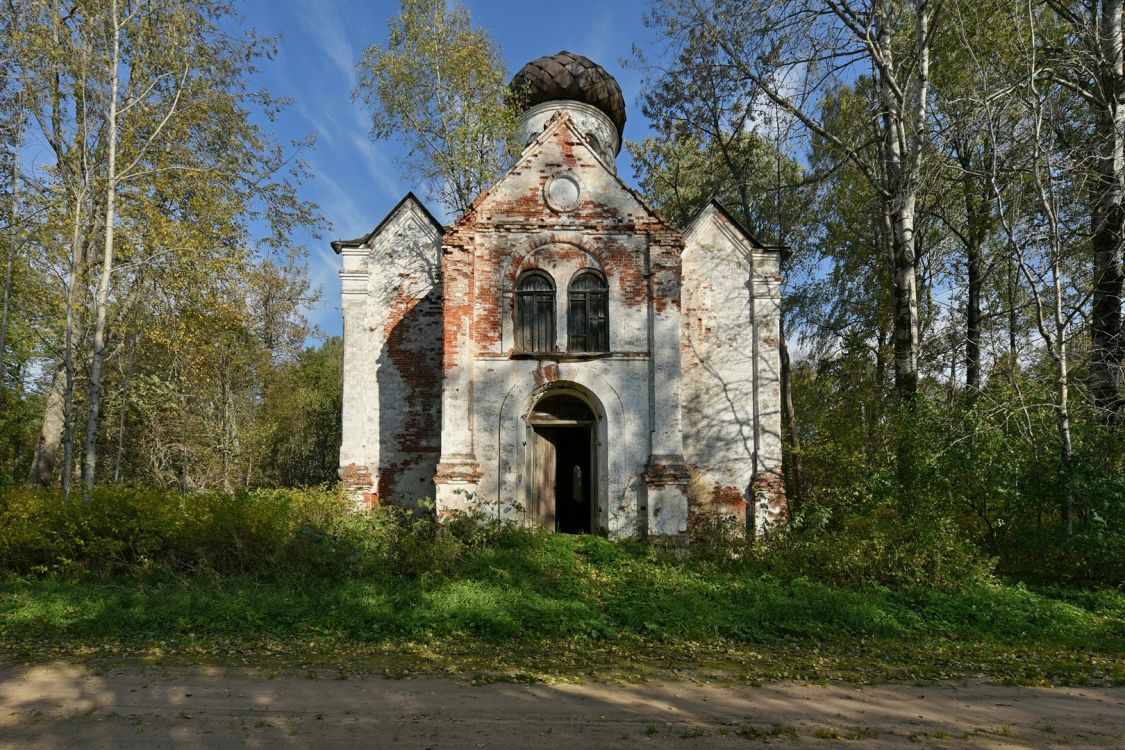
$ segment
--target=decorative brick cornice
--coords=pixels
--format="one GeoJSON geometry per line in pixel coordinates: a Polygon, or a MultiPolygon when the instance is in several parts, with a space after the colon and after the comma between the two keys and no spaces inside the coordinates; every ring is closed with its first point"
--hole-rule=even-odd
{"type": "Polygon", "coordinates": [[[435,484],[476,484],[480,482],[481,474],[479,463],[474,460],[456,460],[444,461],[438,464],[435,476],[435,484]]]}
{"type": "Polygon", "coordinates": [[[645,470],[644,477],[646,485],[650,487],[664,487],[673,486],[686,487],[691,481],[691,472],[681,456],[653,456],[645,470]]]}

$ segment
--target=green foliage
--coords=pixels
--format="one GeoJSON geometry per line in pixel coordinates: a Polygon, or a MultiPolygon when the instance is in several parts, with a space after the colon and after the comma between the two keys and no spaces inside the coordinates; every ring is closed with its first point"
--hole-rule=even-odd
{"type": "Polygon", "coordinates": [[[258,452],[264,464],[262,470],[267,479],[280,486],[308,486],[334,481],[337,473],[341,437],[343,366],[343,339],[333,336],[319,348],[310,348],[298,355],[295,361],[286,363],[274,370],[266,385],[263,403],[255,415],[257,425],[260,431],[258,452]]]}
{"type": "MultiPolygon", "coordinates": [[[[886,534],[855,533],[859,550],[846,559],[827,553],[827,537],[797,543],[775,538],[765,550],[744,544],[736,556],[684,556],[637,543],[546,533],[459,515],[439,524],[433,516],[390,507],[359,513],[345,496],[326,490],[181,495],[136,487],[97,491],[90,506],[63,505],[55,495],[19,490],[5,492],[0,501],[0,567],[10,575],[0,586],[0,639],[63,634],[63,638],[304,638],[312,634],[361,641],[403,638],[425,641],[465,635],[475,641],[539,643],[574,638],[597,642],[637,639],[670,644],[704,641],[745,643],[866,638],[928,638],[1110,649],[1125,637],[1120,616],[1125,606],[1120,592],[1035,591],[967,577],[940,590],[903,559],[902,537],[873,552],[886,534]],[[872,584],[875,560],[905,571],[890,588],[872,584]],[[853,560],[860,574],[844,569],[853,560]]],[[[949,553],[937,548],[930,561],[948,575],[949,553]]]]}
{"type": "Polygon", "coordinates": [[[389,21],[390,35],[386,48],[371,44],[358,67],[360,79],[353,96],[372,111],[372,135],[379,139],[402,137],[409,151],[404,161],[412,173],[424,180],[449,211],[459,214],[467,210],[476,196],[502,174],[508,162],[508,142],[519,120],[515,105],[506,101],[506,72],[499,46],[481,28],[473,28],[469,12],[461,6],[448,6],[445,0],[402,0],[400,15],[389,21]]]}
{"type": "Polygon", "coordinates": [[[950,590],[990,581],[994,562],[982,554],[953,519],[936,515],[906,517],[890,503],[871,503],[867,510],[841,513],[838,521],[821,528],[784,530],[768,543],[768,559],[772,569],[811,576],[845,586],[873,582],[896,586],[920,586],[943,590],[950,590]]]}
{"type": "Polygon", "coordinates": [[[291,360],[315,331],[302,316],[314,297],[296,237],[322,224],[315,206],[300,197],[299,184],[308,173],[301,153],[312,139],[280,146],[269,126],[284,104],[253,84],[257,65],[276,54],[276,41],[246,27],[230,0],[177,0],[137,3],[78,0],[63,10],[47,2],[21,2],[2,17],[0,124],[5,178],[19,172],[19,191],[3,186],[3,258],[13,257],[12,290],[1,372],[0,483],[25,481],[35,453],[33,481],[47,486],[96,466],[98,478],[194,488],[257,484],[255,457],[244,449],[269,366],[291,360]],[[64,466],[63,434],[78,435],[94,410],[92,443],[82,466],[64,466]],[[104,340],[104,370],[93,365],[92,345],[104,340]],[[69,383],[63,374],[66,358],[76,363],[69,383]],[[114,167],[109,164],[109,143],[115,143],[114,167]],[[110,106],[117,78],[116,108],[110,106]]]}
{"type": "Polygon", "coordinates": [[[41,408],[40,399],[26,396],[21,387],[7,389],[0,385],[4,390],[0,404],[0,486],[25,480],[31,460],[31,448],[35,442],[41,408]]]}
{"type": "Polygon", "coordinates": [[[347,498],[328,490],[185,495],[135,488],[96,491],[91,507],[63,506],[56,496],[20,490],[5,492],[0,504],[0,648],[33,658],[70,653],[185,654],[198,661],[220,656],[328,660],[357,670],[372,666],[401,670],[416,664],[489,672],[512,667],[522,674],[558,674],[577,669],[635,669],[636,661],[714,665],[768,678],[909,679],[984,675],[1023,682],[1100,680],[1122,675],[1125,599],[1118,590],[1033,589],[967,580],[942,592],[929,585],[839,585],[817,566],[819,558],[807,548],[731,546],[734,556],[679,554],[634,542],[551,534],[459,515],[438,524],[432,516],[393,508],[358,513],[347,498]]]}
{"type": "Polygon", "coordinates": [[[84,575],[103,576],[120,572],[171,571],[226,573],[265,572],[282,565],[319,572],[344,558],[338,544],[349,501],[331,490],[263,490],[234,494],[185,494],[140,487],[98,487],[87,506],[76,503],[64,504],[55,492],[10,488],[0,492],[0,569],[27,574],[84,575]]]}
{"type": "Polygon", "coordinates": [[[770,543],[778,568],[819,569],[822,576],[841,582],[869,580],[898,585],[914,583],[946,587],[960,580],[983,580],[995,559],[997,572],[1037,582],[1119,585],[1125,578],[1125,452],[1122,435],[1089,419],[1075,420],[1075,462],[1066,469],[1051,446],[1040,445],[1041,437],[1053,435],[1055,417],[1052,408],[1022,404],[1050,404],[1050,382],[1004,364],[978,394],[943,400],[928,392],[905,410],[885,405],[879,390],[870,384],[872,364],[860,355],[846,350],[814,371],[806,365],[795,369],[794,391],[801,423],[808,496],[792,527],[770,543]],[[916,461],[905,496],[894,466],[898,445],[910,445],[916,461]],[[1073,493],[1077,518],[1075,534],[1068,537],[1061,522],[1066,492],[1073,493]]]}

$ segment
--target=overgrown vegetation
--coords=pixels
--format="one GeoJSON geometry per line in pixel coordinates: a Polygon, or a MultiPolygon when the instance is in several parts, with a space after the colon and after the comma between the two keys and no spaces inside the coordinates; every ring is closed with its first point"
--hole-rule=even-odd
{"type": "MultiPolygon", "coordinates": [[[[856,545],[828,564],[828,544],[814,550],[783,534],[759,544],[716,538],[685,556],[638,543],[543,533],[461,516],[439,526],[430,516],[391,508],[356,514],[347,499],[330,490],[188,495],[120,487],[94,493],[90,507],[64,506],[53,494],[20,490],[5,493],[0,504],[0,565],[9,573],[0,585],[0,641],[9,652],[96,649],[129,653],[282,652],[313,660],[331,653],[380,655],[392,644],[422,656],[415,662],[468,670],[493,668],[539,675],[680,661],[680,667],[712,667],[759,676],[841,676],[859,679],[977,674],[1018,681],[1124,679],[1125,596],[1115,591],[1036,590],[994,581],[979,558],[954,571],[949,554],[931,556],[938,578],[887,587],[878,571],[888,558],[877,545],[856,545]]],[[[912,545],[920,563],[929,539],[918,538],[912,545]]]]}
{"type": "Polygon", "coordinates": [[[1107,157],[1120,149],[1125,112],[1105,98],[1125,85],[1119,72],[1125,49],[1121,1],[1014,4],[992,0],[934,2],[882,0],[853,5],[810,0],[655,0],[645,18],[658,43],[636,51],[635,64],[647,73],[641,106],[654,134],[630,146],[636,180],[654,207],[682,223],[715,195],[765,242],[788,246],[778,348],[786,482],[794,522],[788,530],[799,570],[816,567],[843,581],[869,576],[866,560],[890,583],[926,582],[929,566],[947,557],[964,567],[978,552],[995,559],[1002,573],[1040,582],[1119,585],[1125,580],[1125,378],[1125,329],[1122,316],[1123,166],[1107,157]]]}
{"type": "MultiPolygon", "coordinates": [[[[270,60],[275,41],[226,31],[243,22],[220,0],[135,4],[81,1],[68,10],[35,0],[0,19],[0,193],[4,271],[0,364],[0,638],[8,649],[92,646],[269,649],[414,647],[520,665],[523,654],[584,654],[589,663],[659,651],[738,664],[758,648],[770,675],[825,676],[818,659],[884,676],[981,674],[1025,680],[1120,676],[1125,565],[1125,324],[1121,309],[1125,169],[1121,1],[1035,3],[878,1],[858,7],[810,0],[655,0],[648,13],[656,45],[637,54],[647,76],[641,109],[652,135],[630,146],[637,184],[653,207],[681,226],[714,196],[766,242],[788,245],[779,377],[791,522],[762,542],[731,541],[718,529],[699,529],[687,557],[645,546],[549,535],[389,510],[360,516],[334,491],[252,490],[333,481],[340,442],[342,341],[304,349],[317,332],[304,315],[315,299],[296,238],[321,222],[299,191],[306,167],[263,128],[281,103],[251,86],[253,66],[270,60]],[[86,504],[60,496],[81,477],[96,485],[86,504]],[[47,157],[30,164],[28,145],[42,142],[47,157]]],[[[367,49],[355,96],[371,111],[374,136],[403,138],[411,168],[452,213],[464,209],[512,157],[501,148],[513,119],[499,47],[460,10],[436,0],[404,0],[386,43],[367,49]]]]}
{"type": "Polygon", "coordinates": [[[880,548],[886,557],[877,563],[889,582],[941,584],[944,569],[956,576],[983,557],[994,561],[998,572],[1030,582],[1120,586],[1125,580],[1125,446],[1122,433],[1086,421],[1078,424],[1073,465],[1067,470],[1053,453],[1045,453],[1027,436],[1051,430],[1052,414],[1040,410],[1014,419],[1003,405],[1017,387],[1027,400],[1044,396],[1028,378],[1015,387],[997,378],[974,399],[920,402],[908,413],[879,413],[879,405],[864,395],[852,369],[869,365],[846,355],[844,361],[815,372],[808,366],[798,367],[795,396],[809,427],[818,430],[804,441],[806,493],[801,504],[794,497],[795,520],[786,533],[804,551],[794,563],[801,566],[824,550],[823,566],[845,582],[864,575],[862,565],[880,548]],[[904,493],[895,463],[897,446],[910,443],[917,454],[915,470],[904,493]],[[1064,521],[1066,497],[1070,496],[1076,509],[1074,531],[1068,535],[1064,521]]]}

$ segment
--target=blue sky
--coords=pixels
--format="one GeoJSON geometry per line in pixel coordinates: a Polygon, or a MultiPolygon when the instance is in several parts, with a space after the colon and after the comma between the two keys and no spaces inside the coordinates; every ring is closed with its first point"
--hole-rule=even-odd
{"type": "MultiPolygon", "coordinates": [[[[293,99],[293,104],[272,127],[279,142],[287,142],[315,131],[318,141],[316,148],[305,154],[314,175],[303,187],[303,196],[316,202],[332,226],[321,241],[309,236],[300,238],[307,248],[310,276],[323,295],[310,317],[328,335],[341,333],[338,259],[327,243],[332,239],[361,236],[375,226],[406,192],[416,187],[400,177],[395,142],[371,142],[367,114],[351,100],[356,65],[368,44],[386,42],[388,21],[400,10],[398,0],[361,1],[357,0],[244,0],[238,5],[246,25],[265,35],[283,35],[276,58],[261,61],[259,82],[275,94],[293,99]]],[[[621,66],[620,60],[630,58],[634,42],[648,50],[653,33],[643,27],[643,0],[570,0],[564,4],[543,4],[505,0],[474,0],[458,3],[470,9],[475,24],[484,28],[501,46],[511,74],[529,60],[564,49],[585,55],[606,67],[618,80],[629,104],[625,138],[641,139],[648,129],[636,104],[642,81],[641,71],[621,66]]],[[[623,152],[619,166],[623,177],[631,181],[632,171],[623,152]]]]}

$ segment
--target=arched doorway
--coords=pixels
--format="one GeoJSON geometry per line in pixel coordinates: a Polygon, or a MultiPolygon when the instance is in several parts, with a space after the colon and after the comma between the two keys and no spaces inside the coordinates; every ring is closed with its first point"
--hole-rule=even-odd
{"type": "Polygon", "coordinates": [[[533,514],[545,528],[562,533],[591,533],[594,528],[597,509],[595,472],[597,465],[596,415],[584,401],[570,394],[548,394],[539,400],[532,409],[528,420],[534,436],[532,463],[532,488],[533,514]]]}

